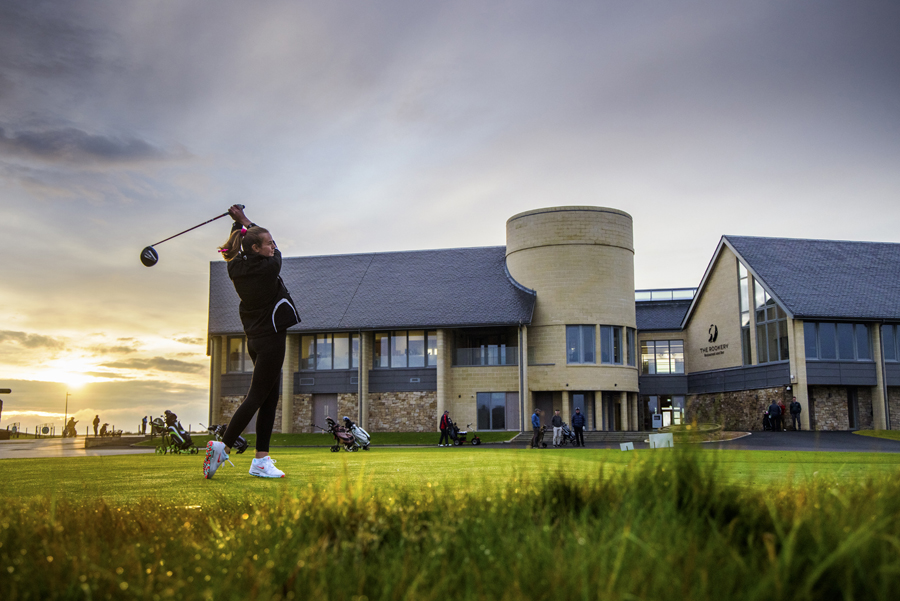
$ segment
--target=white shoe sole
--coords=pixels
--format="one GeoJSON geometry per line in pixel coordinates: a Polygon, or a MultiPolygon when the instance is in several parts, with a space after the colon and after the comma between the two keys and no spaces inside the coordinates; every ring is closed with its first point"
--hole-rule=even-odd
{"type": "Polygon", "coordinates": [[[264,473],[251,471],[248,473],[252,476],[262,478],[284,478],[286,474],[282,473],[281,475],[271,475],[264,473]]]}

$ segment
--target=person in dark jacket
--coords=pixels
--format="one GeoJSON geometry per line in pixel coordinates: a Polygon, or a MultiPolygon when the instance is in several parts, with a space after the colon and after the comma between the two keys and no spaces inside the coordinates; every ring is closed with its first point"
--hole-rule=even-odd
{"type": "Polygon", "coordinates": [[[783,430],[781,409],[778,403],[773,401],[768,410],[769,412],[770,422],[773,430],[779,432],[783,430]]]}
{"type": "Polygon", "coordinates": [[[790,415],[791,415],[793,428],[797,431],[801,430],[800,420],[800,416],[802,412],[802,407],[795,396],[793,399],[789,407],[790,415]]]}
{"type": "Polygon", "coordinates": [[[580,408],[576,408],[575,413],[572,417],[572,424],[576,438],[575,446],[580,446],[584,447],[583,429],[586,423],[584,415],[580,413],[580,408]]]}
{"type": "Polygon", "coordinates": [[[531,448],[538,448],[538,440],[540,436],[540,417],[541,409],[535,408],[531,418],[533,429],[533,437],[531,443],[531,448]]]}
{"type": "Polygon", "coordinates": [[[441,447],[445,446],[444,442],[446,439],[446,446],[451,446],[449,434],[449,430],[451,425],[451,421],[449,417],[449,412],[446,410],[441,418],[439,426],[441,434],[439,442],[439,446],[441,447]]]}
{"type": "Polygon", "coordinates": [[[220,442],[211,440],[208,444],[203,470],[206,479],[212,478],[219,466],[226,461],[240,435],[257,412],[256,432],[256,455],[251,464],[250,474],[259,477],[284,478],[284,472],[276,468],[269,454],[269,446],[275,419],[285,353],[287,329],[300,322],[296,308],[280,276],[282,257],[270,233],[248,220],[240,205],[233,205],[228,211],[235,222],[227,242],[219,249],[227,263],[227,270],[240,300],[239,312],[246,337],[247,349],[254,367],[248,394],[231,419],[220,442]]]}
{"type": "Polygon", "coordinates": [[[551,419],[551,425],[553,428],[553,447],[559,447],[561,442],[562,434],[562,426],[563,422],[559,410],[555,410],[554,415],[551,419]]]}
{"type": "Polygon", "coordinates": [[[98,428],[100,424],[100,422],[99,415],[95,415],[95,417],[93,421],[92,421],[94,432],[94,436],[97,437],[98,435],[98,428]]]}

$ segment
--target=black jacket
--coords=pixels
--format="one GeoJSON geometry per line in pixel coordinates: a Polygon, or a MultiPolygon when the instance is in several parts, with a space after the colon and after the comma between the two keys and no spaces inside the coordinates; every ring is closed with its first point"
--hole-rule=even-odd
{"type": "Polygon", "coordinates": [[[562,427],[563,422],[561,416],[556,415],[555,414],[551,420],[551,425],[554,427],[562,427]]]}
{"type": "Polygon", "coordinates": [[[768,411],[771,418],[772,417],[776,417],[781,415],[781,410],[780,406],[776,403],[772,403],[769,407],[768,411]]]}
{"type": "Polygon", "coordinates": [[[291,297],[279,275],[282,263],[281,252],[276,249],[273,257],[266,257],[257,253],[242,253],[227,264],[227,271],[241,300],[239,310],[244,330],[248,337],[262,337],[280,332],[300,322],[298,313],[291,297]]]}
{"type": "Polygon", "coordinates": [[[574,428],[583,428],[586,422],[584,414],[580,413],[576,413],[572,415],[571,421],[574,428]]]}

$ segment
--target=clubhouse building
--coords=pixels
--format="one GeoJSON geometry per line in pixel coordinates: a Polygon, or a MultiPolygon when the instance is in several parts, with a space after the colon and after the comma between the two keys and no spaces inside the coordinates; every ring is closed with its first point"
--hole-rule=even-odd
{"type": "MultiPolygon", "coordinates": [[[[900,426],[900,244],[731,236],[722,236],[698,288],[635,291],[632,217],[612,208],[570,206],[526,211],[507,220],[507,246],[283,258],[282,276],[297,305],[303,322],[289,329],[276,432],[310,432],[328,416],[349,416],[370,431],[436,431],[439,417],[446,409],[458,424],[482,430],[529,430],[532,409],[543,408],[545,424],[556,408],[568,423],[576,407],[587,416],[587,430],[631,431],[693,421],[723,423],[726,429],[761,430],[763,413],[773,400],[801,402],[803,429],[846,430],[900,426]]],[[[211,262],[209,315],[210,423],[229,420],[249,388],[252,367],[238,314],[238,299],[222,261],[211,262]]]]}

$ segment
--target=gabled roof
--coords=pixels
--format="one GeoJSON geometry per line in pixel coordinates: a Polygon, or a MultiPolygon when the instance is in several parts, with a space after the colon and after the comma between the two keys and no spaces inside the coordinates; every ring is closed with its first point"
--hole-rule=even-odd
{"type": "Polygon", "coordinates": [[[823,319],[900,320],[900,244],[888,243],[735,236],[727,235],[722,237],[712,258],[693,302],[682,322],[682,328],[686,325],[705,287],[706,282],[723,248],[727,246],[770,294],[793,319],[823,319]]]}
{"type": "Polygon", "coordinates": [[[900,319],[900,244],[868,242],[731,236],[725,236],[724,240],[735,253],[791,315],[798,318],[878,319],[900,319]]]}
{"type": "MultiPolygon", "coordinates": [[[[281,275],[297,306],[302,322],[291,328],[291,332],[454,327],[530,324],[535,302],[535,293],[515,282],[506,271],[505,246],[453,249],[284,258],[281,275]]],[[[242,328],[238,313],[239,299],[227,274],[225,261],[210,264],[209,334],[241,334],[242,328]]]]}
{"type": "Polygon", "coordinates": [[[682,321],[692,302],[688,299],[675,301],[642,301],[636,303],[636,323],[638,331],[680,330],[682,321]]]}

